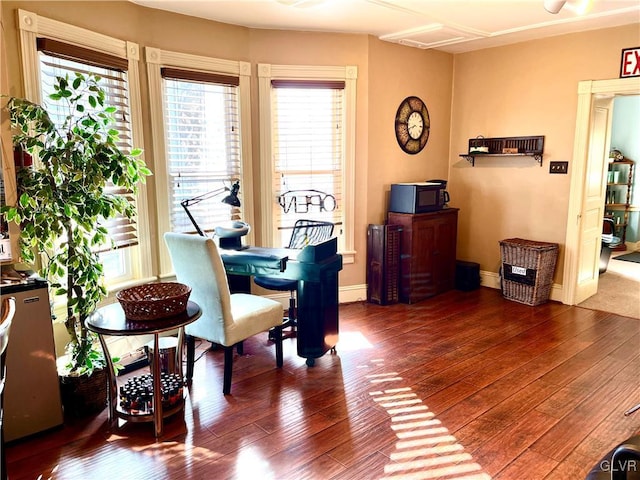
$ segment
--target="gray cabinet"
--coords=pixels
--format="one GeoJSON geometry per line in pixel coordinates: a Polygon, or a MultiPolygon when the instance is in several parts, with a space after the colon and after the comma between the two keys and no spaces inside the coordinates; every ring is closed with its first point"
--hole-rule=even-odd
{"type": "Polygon", "coordinates": [[[4,426],[5,442],[17,439],[63,424],[63,418],[56,364],[56,359],[48,293],[46,282],[37,282],[32,284],[9,286],[2,286],[2,297],[13,296],[16,300],[16,313],[12,322],[6,356],[6,379],[4,397],[4,426]]]}

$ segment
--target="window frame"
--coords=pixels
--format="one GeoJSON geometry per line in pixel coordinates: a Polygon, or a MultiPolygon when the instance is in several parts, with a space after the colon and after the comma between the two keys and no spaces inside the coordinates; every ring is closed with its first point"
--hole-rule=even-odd
{"type": "Polygon", "coordinates": [[[261,181],[261,245],[277,247],[274,243],[273,227],[274,217],[273,206],[276,193],[272,190],[273,182],[271,176],[273,170],[272,119],[272,80],[344,81],[344,120],[342,189],[343,195],[343,235],[338,247],[343,257],[343,264],[353,263],[355,255],[354,235],[355,225],[355,167],[357,66],[322,66],[258,64],[260,139],[260,163],[263,174],[261,181]]]}
{"type": "MultiPolygon", "coordinates": [[[[127,68],[131,122],[132,145],[142,147],[144,143],[142,117],[139,64],[139,47],[137,43],[119,39],[35,14],[35,13],[20,9],[17,11],[25,98],[36,103],[42,103],[41,84],[37,38],[45,37],[99,52],[109,54],[127,61],[127,68]]],[[[108,289],[112,291],[132,285],[149,282],[155,280],[151,268],[152,262],[146,185],[140,184],[136,198],[137,204],[138,246],[127,247],[126,257],[130,270],[127,275],[113,280],[105,279],[108,289]]]]}
{"type": "MultiPolygon", "coordinates": [[[[167,278],[173,276],[173,266],[163,238],[164,232],[170,231],[168,192],[169,185],[167,155],[166,157],[163,98],[162,68],[178,68],[214,74],[238,76],[239,82],[238,91],[240,135],[240,178],[243,221],[253,224],[253,197],[251,125],[251,98],[250,94],[251,64],[247,62],[220,59],[171,51],[145,46],[145,56],[148,76],[152,135],[155,165],[155,179],[158,216],[157,223],[158,227],[159,273],[160,278],[167,278]]],[[[248,243],[253,243],[253,235],[250,231],[247,237],[248,243]]]]}

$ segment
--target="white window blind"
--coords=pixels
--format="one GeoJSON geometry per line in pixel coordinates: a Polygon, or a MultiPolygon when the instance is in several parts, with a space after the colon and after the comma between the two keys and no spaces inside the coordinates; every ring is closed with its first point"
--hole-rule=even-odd
{"type": "MultiPolygon", "coordinates": [[[[126,152],[132,151],[132,138],[129,109],[127,66],[127,61],[120,58],[46,38],[38,38],[37,42],[41,75],[41,84],[43,104],[58,127],[63,125],[68,112],[57,102],[49,101],[48,96],[56,91],[53,87],[56,77],[68,75],[73,79],[75,72],[86,74],[92,73],[101,77],[100,85],[105,91],[105,104],[116,108],[116,124],[112,126],[119,132],[118,147],[126,152]]],[[[137,226],[135,219],[120,216],[102,223],[107,229],[114,247],[120,248],[138,244],[137,226]]],[[[107,194],[124,196],[135,205],[135,195],[130,191],[111,184],[106,190],[107,194]]],[[[109,250],[112,245],[105,245],[102,250],[109,250]]],[[[92,111],[91,107],[87,103],[85,111],[92,111]]]]}
{"type": "Polygon", "coordinates": [[[274,207],[274,226],[280,230],[281,245],[287,245],[295,221],[301,218],[328,221],[338,224],[334,232],[340,234],[343,214],[343,182],[344,82],[315,82],[272,80],[272,113],[273,191],[278,202],[274,207]]]}
{"type": "Polygon", "coordinates": [[[238,102],[238,78],[235,77],[169,68],[162,68],[166,152],[168,168],[170,219],[172,232],[195,232],[195,228],[184,211],[181,202],[220,189],[220,195],[216,195],[188,208],[201,230],[205,232],[211,232],[215,226],[232,219],[240,219],[241,209],[224,204],[220,201],[228,194],[221,189],[231,186],[232,181],[240,178],[241,164],[240,132],[238,102]]]}

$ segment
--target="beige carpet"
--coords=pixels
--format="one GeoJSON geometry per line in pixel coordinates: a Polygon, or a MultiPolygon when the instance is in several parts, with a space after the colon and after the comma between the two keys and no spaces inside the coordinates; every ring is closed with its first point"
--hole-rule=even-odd
{"type": "Polygon", "coordinates": [[[640,319],[640,263],[616,260],[615,256],[631,252],[614,252],[606,272],[599,276],[598,293],[577,306],[596,310],[607,311],[621,315],[640,319]]]}

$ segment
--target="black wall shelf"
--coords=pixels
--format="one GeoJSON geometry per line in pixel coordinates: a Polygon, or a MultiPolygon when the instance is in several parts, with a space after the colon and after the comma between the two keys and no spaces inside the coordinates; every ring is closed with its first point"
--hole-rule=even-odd
{"type": "Polygon", "coordinates": [[[542,166],[543,151],[544,145],[544,136],[527,136],[523,137],[497,137],[489,138],[479,137],[468,140],[468,153],[460,154],[460,156],[475,166],[475,157],[500,156],[507,157],[528,156],[532,157],[542,166]],[[479,148],[486,151],[478,151],[479,148]]]}

